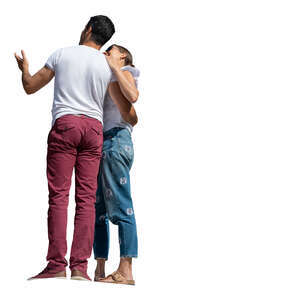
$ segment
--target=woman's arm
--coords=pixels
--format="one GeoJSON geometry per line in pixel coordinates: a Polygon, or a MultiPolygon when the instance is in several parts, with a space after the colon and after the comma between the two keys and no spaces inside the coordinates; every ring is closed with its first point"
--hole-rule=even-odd
{"type": "Polygon", "coordinates": [[[107,61],[117,80],[119,82],[120,88],[122,92],[125,97],[129,102],[134,103],[137,101],[139,94],[138,90],[135,83],[135,80],[132,74],[128,71],[123,71],[121,70],[122,64],[122,62],[120,58],[120,54],[116,52],[114,52],[110,54],[104,53],[106,57],[107,61]]]}
{"type": "Polygon", "coordinates": [[[112,99],[118,108],[123,119],[134,127],[138,123],[138,118],[135,110],[133,104],[128,101],[124,96],[121,90],[120,86],[118,82],[111,82],[109,86],[108,91],[112,99]]]}
{"type": "Polygon", "coordinates": [[[112,68],[113,71],[120,86],[120,88],[123,94],[126,98],[126,99],[132,103],[134,103],[137,101],[139,94],[138,90],[136,86],[134,77],[132,75],[129,71],[122,71],[121,69],[117,68],[112,68]]]}

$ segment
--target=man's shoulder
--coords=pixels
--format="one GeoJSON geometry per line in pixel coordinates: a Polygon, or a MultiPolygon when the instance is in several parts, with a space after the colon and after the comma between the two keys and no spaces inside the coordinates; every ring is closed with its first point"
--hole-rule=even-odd
{"type": "Polygon", "coordinates": [[[104,54],[102,53],[98,50],[94,49],[94,48],[82,45],[73,45],[75,46],[70,46],[59,49],[61,52],[66,53],[76,53],[76,55],[80,55],[89,57],[94,58],[96,58],[100,60],[106,61],[104,54]]]}
{"type": "Polygon", "coordinates": [[[80,45],[72,45],[74,46],[69,46],[60,48],[58,49],[54,52],[57,56],[72,59],[81,59],[79,58],[90,56],[88,51],[86,51],[85,47],[81,47],[80,45]]]}
{"type": "Polygon", "coordinates": [[[56,50],[59,51],[63,52],[68,51],[73,51],[77,49],[79,47],[77,45],[71,46],[62,47],[56,50]]]}
{"type": "Polygon", "coordinates": [[[80,51],[81,49],[79,45],[72,45],[74,46],[70,46],[62,47],[57,49],[56,52],[61,52],[59,53],[66,52],[73,52],[80,51]]]}

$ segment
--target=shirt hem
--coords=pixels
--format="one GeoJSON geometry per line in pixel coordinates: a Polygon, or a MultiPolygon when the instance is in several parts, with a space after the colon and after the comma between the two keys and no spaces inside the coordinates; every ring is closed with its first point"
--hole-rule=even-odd
{"type": "Polygon", "coordinates": [[[103,121],[100,117],[96,117],[95,115],[90,114],[77,111],[63,111],[65,112],[55,113],[57,114],[53,115],[52,122],[52,126],[53,126],[56,120],[61,117],[65,115],[85,115],[91,118],[98,120],[102,125],[103,127],[103,121]]]}

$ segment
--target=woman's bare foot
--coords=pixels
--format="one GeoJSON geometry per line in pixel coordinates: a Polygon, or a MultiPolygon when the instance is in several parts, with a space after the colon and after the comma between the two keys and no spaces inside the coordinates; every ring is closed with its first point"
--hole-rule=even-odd
{"type": "MultiPolygon", "coordinates": [[[[132,268],[132,258],[130,257],[121,257],[120,259],[120,263],[118,268],[115,272],[121,274],[124,279],[131,281],[133,281],[132,268]]],[[[113,280],[112,275],[110,275],[105,278],[106,279],[101,279],[101,282],[112,282],[113,280]]],[[[114,271],[113,275],[115,273],[114,271]]]]}
{"type": "Polygon", "coordinates": [[[94,281],[98,281],[104,279],[105,277],[105,265],[106,259],[102,259],[103,258],[99,259],[95,259],[97,260],[97,268],[96,266],[94,281]]]}

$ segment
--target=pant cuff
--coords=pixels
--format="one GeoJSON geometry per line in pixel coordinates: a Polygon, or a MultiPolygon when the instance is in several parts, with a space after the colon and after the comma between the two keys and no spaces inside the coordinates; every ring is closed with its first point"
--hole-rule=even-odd
{"type": "Polygon", "coordinates": [[[103,259],[108,260],[108,257],[95,256],[95,258],[94,256],[95,260],[99,259],[103,259]]]}
{"type": "Polygon", "coordinates": [[[136,258],[139,256],[135,255],[122,255],[119,257],[124,258],[136,258]]]}

